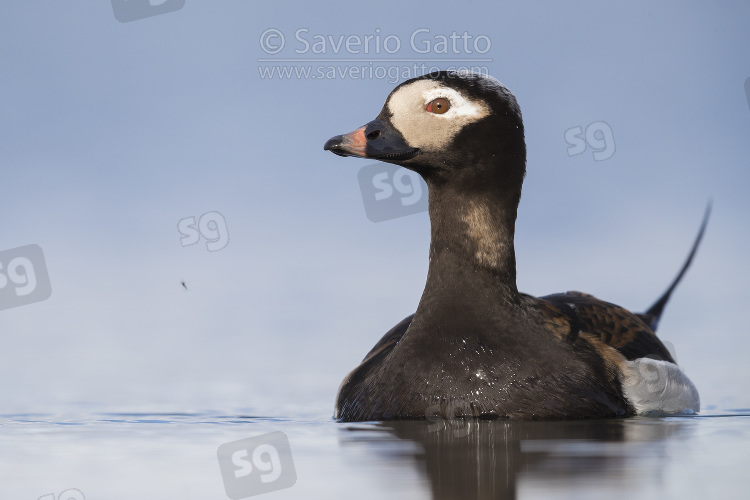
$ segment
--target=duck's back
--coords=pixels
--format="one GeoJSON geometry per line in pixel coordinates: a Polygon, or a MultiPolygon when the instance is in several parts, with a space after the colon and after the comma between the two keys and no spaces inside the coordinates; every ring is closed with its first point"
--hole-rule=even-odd
{"type": "Polygon", "coordinates": [[[545,296],[537,299],[553,306],[557,312],[561,312],[567,316],[573,330],[592,336],[609,348],[614,348],[628,360],[646,357],[668,361],[674,363],[673,357],[646,322],[643,315],[635,314],[617,305],[600,300],[591,295],[574,291],[545,296]]]}

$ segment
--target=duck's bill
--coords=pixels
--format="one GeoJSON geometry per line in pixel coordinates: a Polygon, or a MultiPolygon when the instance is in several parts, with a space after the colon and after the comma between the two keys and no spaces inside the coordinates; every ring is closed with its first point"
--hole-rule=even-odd
{"type": "Polygon", "coordinates": [[[328,140],[324,146],[324,150],[330,151],[341,156],[351,156],[395,162],[403,161],[413,158],[418,154],[419,150],[408,145],[399,132],[394,129],[381,120],[377,119],[347,134],[336,136],[328,140]]]}

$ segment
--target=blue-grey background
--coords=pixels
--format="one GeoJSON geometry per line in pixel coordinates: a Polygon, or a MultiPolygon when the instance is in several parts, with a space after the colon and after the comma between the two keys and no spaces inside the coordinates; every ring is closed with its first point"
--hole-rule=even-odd
{"type": "Polygon", "coordinates": [[[346,58],[365,58],[385,67],[409,65],[395,60],[426,58],[445,68],[476,55],[415,53],[407,43],[414,30],[488,37],[491,47],[480,64],[515,92],[524,115],[529,165],[517,225],[518,285],[532,295],[579,289],[635,310],[643,310],[664,291],[686,257],[709,198],[715,210],[697,259],[668,307],[658,333],[676,347],[679,361],[700,390],[704,407],[737,408],[750,406],[747,315],[750,242],[750,109],[744,86],[750,74],[750,5],[740,1],[712,7],[700,2],[641,2],[605,7],[598,2],[426,2],[334,3],[189,0],[177,11],[126,23],[116,21],[111,2],[50,2],[5,2],[0,10],[0,251],[37,243],[43,250],[53,292],[48,300],[0,311],[0,390],[3,413],[73,411],[81,406],[112,411],[246,411],[267,415],[331,415],[337,385],[386,330],[416,308],[426,276],[429,223],[426,212],[374,223],[367,219],[356,173],[369,161],[339,158],[322,150],[324,141],[373,119],[395,83],[387,78],[261,78],[261,66],[307,66],[306,62],[280,63],[273,58],[331,59],[313,66],[369,66],[346,58]],[[396,54],[346,54],[346,50],[296,54],[295,31],[307,28],[306,36],[395,35],[403,45],[396,54]],[[218,211],[226,221],[229,242],[222,250],[208,251],[204,242],[182,247],[178,221],[218,211]],[[607,160],[595,161],[592,149],[569,157],[565,130],[597,122],[609,124],[617,151],[607,160]],[[270,28],[284,33],[288,46],[275,56],[262,51],[260,36],[270,28]]]}

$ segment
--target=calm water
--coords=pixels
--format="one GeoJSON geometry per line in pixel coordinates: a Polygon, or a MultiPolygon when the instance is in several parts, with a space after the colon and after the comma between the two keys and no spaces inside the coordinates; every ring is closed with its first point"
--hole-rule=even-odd
{"type": "Polygon", "coordinates": [[[174,414],[116,413],[2,415],[0,422],[0,498],[5,499],[165,499],[227,499],[217,453],[218,446],[249,438],[266,439],[268,433],[288,438],[290,454],[273,463],[268,455],[261,455],[255,470],[278,468],[276,484],[289,483],[289,487],[254,497],[274,499],[354,498],[358,500],[390,498],[418,499],[575,498],[689,498],[750,499],[750,410],[738,410],[692,417],[532,423],[441,421],[351,424],[334,423],[326,416],[302,419],[211,413],[174,414]]]}

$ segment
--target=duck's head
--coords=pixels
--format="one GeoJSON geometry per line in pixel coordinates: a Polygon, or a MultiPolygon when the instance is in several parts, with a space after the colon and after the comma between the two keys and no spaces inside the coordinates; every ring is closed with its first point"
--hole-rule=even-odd
{"type": "Polygon", "coordinates": [[[462,181],[478,184],[499,182],[507,186],[517,186],[519,193],[525,170],[525,146],[521,112],[513,94],[495,78],[475,73],[441,71],[409,80],[397,86],[390,94],[376,119],[347,134],[336,136],[327,141],[324,148],[338,155],[360,157],[394,163],[415,171],[424,177],[429,184],[462,181]]]}

